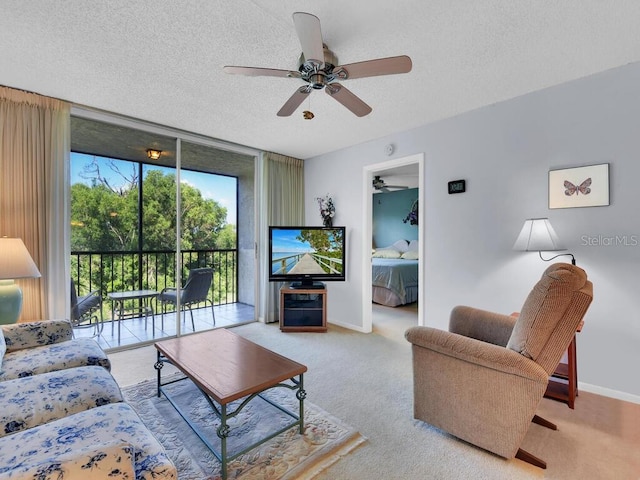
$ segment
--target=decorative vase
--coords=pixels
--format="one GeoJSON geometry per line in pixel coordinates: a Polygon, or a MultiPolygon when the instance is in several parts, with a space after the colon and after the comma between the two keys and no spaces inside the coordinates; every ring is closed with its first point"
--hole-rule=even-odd
{"type": "Polygon", "coordinates": [[[324,227],[332,227],[332,217],[328,216],[324,217],[323,218],[323,223],[324,227]]]}

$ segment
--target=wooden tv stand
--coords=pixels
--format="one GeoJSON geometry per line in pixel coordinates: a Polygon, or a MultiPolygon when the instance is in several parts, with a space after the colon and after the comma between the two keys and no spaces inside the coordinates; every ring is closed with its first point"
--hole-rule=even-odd
{"type": "Polygon", "coordinates": [[[326,307],[327,291],[324,285],[320,288],[292,288],[290,284],[280,288],[280,329],[284,332],[324,332],[327,330],[326,321],[326,307]]]}

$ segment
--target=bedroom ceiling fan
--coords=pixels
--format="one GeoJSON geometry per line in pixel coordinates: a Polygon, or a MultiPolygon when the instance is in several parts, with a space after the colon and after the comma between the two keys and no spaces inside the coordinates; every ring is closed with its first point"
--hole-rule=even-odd
{"type": "Polygon", "coordinates": [[[281,117],[290,116],[312,91],[325,89],[326,93],[359,117],[369,114],[373,109],[339,82],[351,79],[411,72],[412,62],[408,56],[399,56],[383,58],[336,66],[338,62],[337,58],[323,42],[319,19],[310,13],[296,12],[293,16],[294,25],[302,47],[302,53],[298,62],[298,71],[255,67],[226,66],[222,69],[227,73],[254,76],[268,76],[300,79],[306,83],[297,89],[276,114],[281,117]]]}
{"type": "Polygon", "coordinates": [[[380,176],[375,176],[373,180],[373,185],[374,189],[383,192],[390,192],[390,189],[399,190],[408,189],[408,186],[394,185],[387,185],[384,181],[380,176]]]}

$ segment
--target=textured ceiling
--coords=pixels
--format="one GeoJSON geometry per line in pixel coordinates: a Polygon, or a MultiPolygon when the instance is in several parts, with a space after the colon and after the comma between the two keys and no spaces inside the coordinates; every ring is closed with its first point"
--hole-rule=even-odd
{"type": "Polygon", "coordinates": [[[325,2],[301,0],[231,0],[178,2],[167,0],[133,0],[42,2],[18,0],[0,0],[0,85],[14,87],[260,149],[306,158],[405,130],[546,87],[640,60],[640,3],[636,0],[565,0],[557,2],[522,0],[418,0],[325,2]],[[301,83],[296,79],[234,76],[221,72],[224,64],[294,69],[301,50],[290,15],[297,10],[312,13],[320,17],[324,41],[343,64],[406,53],[413,59],[413,70],[409,74],[347,80],[344,85],[374,108],[372,114],[359,119],[323,92],[314,92],[292,117],[280,118],[275,114],[301,83]],[[301,110],[313,110],[315,119],[303,120],[301,110]]]}

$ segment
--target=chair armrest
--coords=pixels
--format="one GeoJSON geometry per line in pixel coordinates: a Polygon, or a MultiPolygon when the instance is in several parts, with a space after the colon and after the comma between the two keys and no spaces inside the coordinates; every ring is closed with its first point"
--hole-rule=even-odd
{"type": "Polygon", "coordinates": [[[2,326],[2,332],[4,335],[8,352],[52,344],[70,340],[73,338],[73,330],[69,320],[44,320],[35,322],[11,324],[2,326]]]}
{"type": "Polygon", "coordinates": [[[466,306],[456,306],[451,312],[449,324],[449,331],[461,335],[504,347],[506,346],[510,337],[517,318],[510,316],[478,309],[466,306]]]}
{"type": "Polygon", "coordinates": [[[81,309],[80,307],[84,304],[88,302],[90,303],[95,302],[96,297],[98,299],[98,303],[95,304],[101,304],[102,302],[102,298],[99,290],[95,290],[93,291],[92,291],[86,295],[78,297],[77,308],[81,309]]]}
{"type": "Polygon", "coordinates": [[[425,348],[444,355],[500,372],[520,376],[544,385],[548,384],[548,375],[542,367],[532,360],[510,349],[453,333],[428,327],[417,326],[409,328],[405,333],[405,338],[415,346],[425,348]]]}

